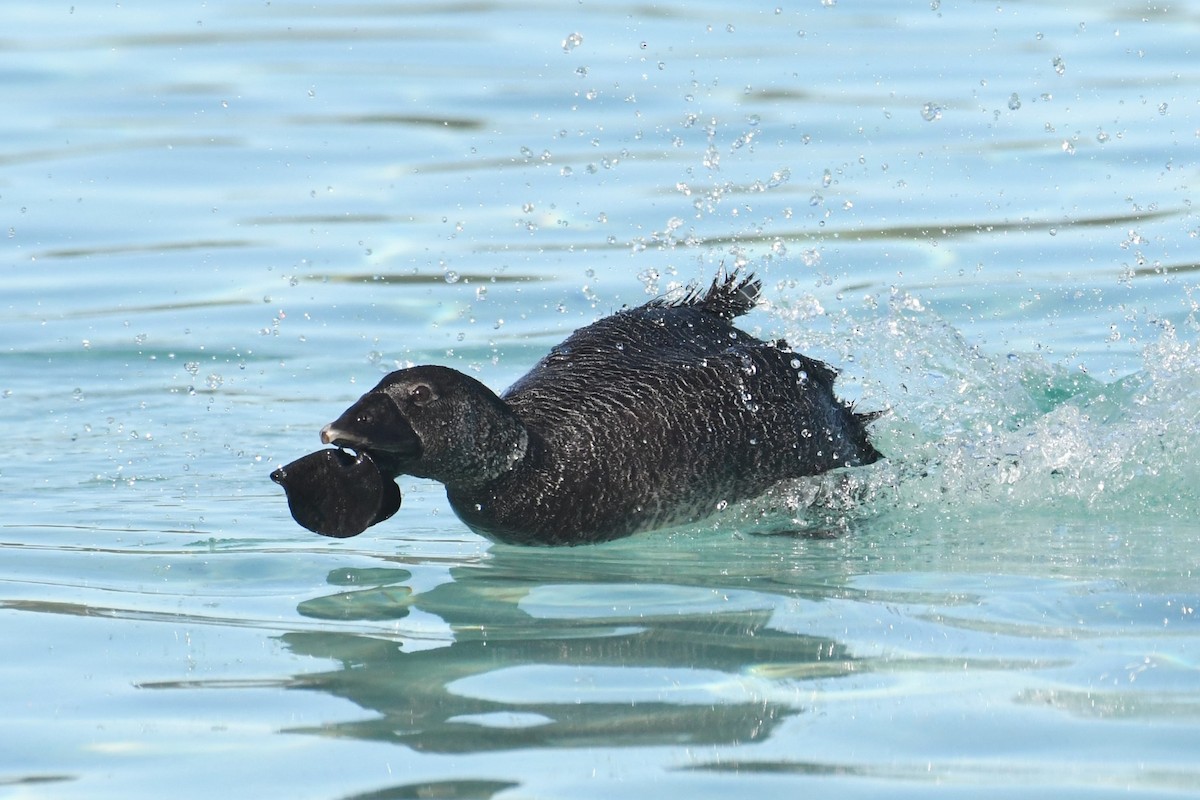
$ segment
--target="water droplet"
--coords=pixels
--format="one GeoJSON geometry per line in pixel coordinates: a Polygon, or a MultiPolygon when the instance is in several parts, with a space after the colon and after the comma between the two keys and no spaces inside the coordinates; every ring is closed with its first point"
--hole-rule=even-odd
{"type": "Polygon", "coordinates": [[[943,110],[941,106],[932,102],[928,102],[922,105],[921,114],[922,118],[926,121],[935,121],[941,119],[943,110]]]}
{"type": "Polygon", "coordinates": [[[1018,110],[1021,106],[1021,102],[1017,93],[1013,91],[1008,101],[1008,108],[1013,111],[1018,110]]]}
{"type": "Polygon", "coordinates": [[[564,52],[569,53],[581,44],[584,41],[582,35],[577,32],[573,32],[566,37],[562,42],[562,48],[564,52]]]}
{"type": "Polygon", "coordinates": [[[448,270],[444,275],[445,282],[449,284],[454,284],[460,281],[460,274],[453,270],[448,270]]]}
{"type": "Polygon", "coordinates": [[[1064,61],[1061,56],[1057,56],[1052,60],[1052,64],[1056,73],[1060,76],[1064,74],[1066,69],[1064,61]]]}

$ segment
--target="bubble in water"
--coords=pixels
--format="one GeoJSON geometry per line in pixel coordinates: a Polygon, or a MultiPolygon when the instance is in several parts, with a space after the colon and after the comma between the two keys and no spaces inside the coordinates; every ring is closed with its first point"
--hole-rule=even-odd
{"type": "Polygon", "coordinates": [[[922,105],[921,114],[922,118],[926,121],[935,121],[941,119],[943,110],[941,106],[932,102],[928,102],[922,105]]]}
{"type": "Polygon", "coordinates": [[[1165,101],[1158,106],[1158,113],[1165,116],[1167,113],[1168,105],[1165,101]]]}
{"type": "Polygon", "coordinates": [[[1065,62],[1061,56],[1057,56],[1052,60],[1052,64],[1056,73],[1061,76],[1065,73],[1065,62]]]}
{"type": "Polygon", "coordinates": [[[1013,91],[1008,101],[1008,108],[1013,111],[1018,110],[1021,106],[1021,102],[1017,93],[1013,91]]]}
{"type": "Polygon", "coordinates": [[[460,279],[460,274],[453,270],[448,270],[444,275],[444,279],[446,283],[451,284],[457,283],[460,279]]]}

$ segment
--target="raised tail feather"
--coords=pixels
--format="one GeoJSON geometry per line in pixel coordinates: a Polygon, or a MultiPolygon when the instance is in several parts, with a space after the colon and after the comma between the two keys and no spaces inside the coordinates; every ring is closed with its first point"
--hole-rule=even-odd
{"type": "Polygon", "coordinates": [[[723,271],[715,277],[710,287],[705,291],[694,285],[682,297],[671,299],[664,297],[651,301],[650,306],[679,307],[694,306],[706,312],[727,320],[731,320],[751,310],[756,304],[762,288],[761,282],[751,274],[742,277],[736,270],[727,276],[723,271]]]}
{"type": "Polygon", "coordinates": [[[858,449],[858,457],[862,465],[871,464],[886,457],[876,449],[872,443],[866,426],[870,423],[888,413],[887,409],[868,412],[855,412],[852,407],[848,406],[852,418],[851,437],[858,449]]]}

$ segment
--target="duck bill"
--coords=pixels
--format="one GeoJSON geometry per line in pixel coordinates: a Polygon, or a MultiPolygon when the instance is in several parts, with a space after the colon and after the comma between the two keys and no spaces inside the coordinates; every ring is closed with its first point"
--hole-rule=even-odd
{"type": "Polygon", "coordinates": [[[390,396],[382,392],[369,392],[358,400],[333,422],[325,426],[321,431],[320,436],[323,443],[352,449],[359,452],[368,451],[376,455],[378,461],[391,465],[418,458],[422,450],[421,443],[415,432],[390,396]]]}

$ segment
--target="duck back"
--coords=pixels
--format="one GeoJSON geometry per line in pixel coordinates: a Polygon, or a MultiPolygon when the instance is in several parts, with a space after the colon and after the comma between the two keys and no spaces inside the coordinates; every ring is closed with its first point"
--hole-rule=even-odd
{"type": "Polygon", "coordinates": [[[882,457],[869,442],[865,426],[875,415],[857,414],[833,394],[834,371],[825,364],[792,351],[783,341],[766,343],[735,327],[731,320],[753,307],[762,286],[755,278],[716,279],[707,292],[693,292],[678,300],[661,299],[611,315],[573,333],[501,396],[530,432],[527,453],[518,467],[486,485],[447,486],[450,502],[461,518],[477,531],[503,541],[552,544],[595,542],[700,519],[733,502],[758,495],[779,481],[872,462],[882,457]]]}

